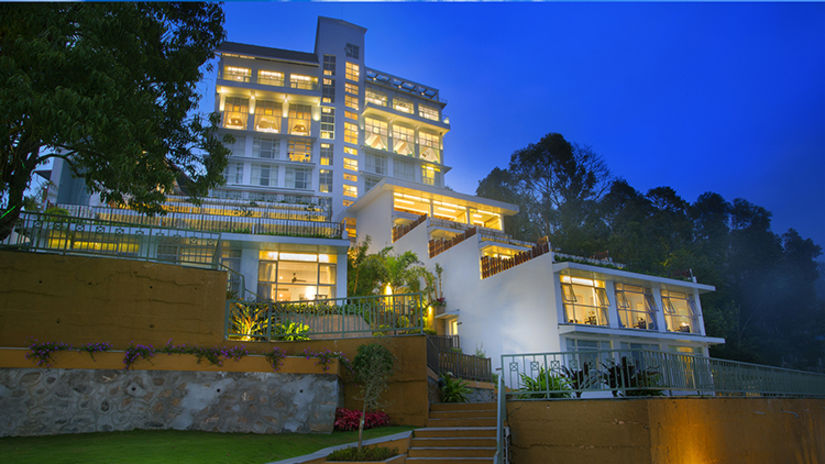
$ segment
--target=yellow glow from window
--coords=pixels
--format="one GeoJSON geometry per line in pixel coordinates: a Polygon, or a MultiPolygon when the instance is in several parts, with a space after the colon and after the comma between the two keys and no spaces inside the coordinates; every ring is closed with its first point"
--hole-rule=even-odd
{"type": "Polygon", "coordinates": [[[280,252],[280,261],[293,261],[314,262],[318,262],[318,255],[312,254],[292,253],[280,252]]]}
{"type": "Polygon", "coordinates": [[[352,182],[356,182],[359,180],[358,179],[357,175],[350,174],[346,173],[344,173],[343,176],[344,180],[350,181],[352,182]]]}
{"type": "Polygon", "coordinates": [[[266,260],[271,260],[275,261],[279,259],[278,258],[279,253],[274,251],[265,251],[261,250],[259,253],[259,259],[266,260]]]}
{"type": "Polygon", "coordinates": [[[353,198],[358,196],[357,189],[357,187],[352,185],[343,185],[343,194],[344,196],[353,197],[353,198]]]}
{"type": "Polygon", "coordinates": [[[348,207],[352,205],[354,202],[350,200],[343,200],[342,203],[344,207],[348,207]]]}
{"type": "Polygon", "coordinates": [[[336,263],[337,261],[337,257],[336,255],[326,254],[319,254],[318,257],[320,263],[336,263]]]}
{"type": "Polygon", "coordinates": [[[357,120],[358,120],[358,117],[356,113],[349,111],[345,111],[345,117],[350,119],[357,120]]]}
{"type": "Polygon", "coordinates": [[[344,158],[344,168],[350,170],[354,171],[358,171],[358,162],[356,159],[348,158],[344,158]]]}

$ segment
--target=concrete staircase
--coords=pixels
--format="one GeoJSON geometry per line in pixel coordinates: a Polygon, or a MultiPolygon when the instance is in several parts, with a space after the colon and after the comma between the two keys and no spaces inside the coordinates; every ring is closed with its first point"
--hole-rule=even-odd
{"type": "Polygon", "coordinates": [[[415,430],[407,459],[407,463],[434,464],[491,464],[496,450],[496,403],[439,403],[431,405],[427,428],[415,430]]]}

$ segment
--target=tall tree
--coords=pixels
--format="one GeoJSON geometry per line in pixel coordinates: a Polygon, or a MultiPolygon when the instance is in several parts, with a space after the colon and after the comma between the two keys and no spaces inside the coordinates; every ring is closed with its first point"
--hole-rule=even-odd
{"type": "Polygon", "coordinates": [[[221,183],[228,151],[215,134],[216,115],[207,120],[192,114],[198,100],[195,84],[202,78],[201,66],[214,56],[214,50],[224,38],[223,13],[218,3],[62,3],[54,4],[0,4],[0,102],[2,145],[0,149],[0,240],[8,235],[20,212],[24,193],[36,167],[53,158],[63,158],[74,175],[84,178],[87,187],[107,201],[125,204],[142,211],[157,212],[180,171],[190,178],[189,192],[196,196],[221,183]]]}

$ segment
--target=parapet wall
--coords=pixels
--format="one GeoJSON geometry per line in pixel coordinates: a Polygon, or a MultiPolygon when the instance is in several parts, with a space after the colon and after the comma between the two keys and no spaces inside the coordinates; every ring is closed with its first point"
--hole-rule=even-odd
{"type": "Polygon", "coordinates": [[[538,464],[552,461],[557,462],[589,464],[600,462],[636,464],[690,464],[699,463],[796,464],[825,462],[825,399],[715,398],[681,398],[538,401],[508,401],[508,419],[512,435],[512,464],[538,464]]]}

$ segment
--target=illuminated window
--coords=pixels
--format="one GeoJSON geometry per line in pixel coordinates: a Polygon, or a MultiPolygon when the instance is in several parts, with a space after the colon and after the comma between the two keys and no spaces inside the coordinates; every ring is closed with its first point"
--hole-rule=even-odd
{"type": "Polygon", "coordinates": [[[336,56],[332,55],[324,55],[323,61],[324,73],[325,76],[335,76],[336,64],[336,56]]]}
{"type": "Polygon", "coordinates": [[[347,147],[345,146],[343,150],[345,154],[356,156],[358,155],[358,153],[357,149],[351,147],[347,147]]]}
{"type": "Polygon", "coordinates": [[[322,103],[330,103],[334,102],[335,98],[335,80],[328,78],[324,78],[322,88],[322,103]]]}
{"type": "MultiPolygon", "coordinates": [[[[345,228],[347,232],[349,238],[356,238],[356,233],[357,223],[356,218],[345,218],[344,220],[345,224],[345,228]]],[[[353,202],[348,200],[344,200],[345,206],[350,206],[353,202]]]]}
{"type": "Polygon", "coordinates": [[[365,125],[365,145],[374,148],[382,150],[387,150],[388,146],[388,123],[377,119],[366,117],[364,121],[365,125]]]}
{"type": "Polygon", "coordinates": [[[321,143],[320,148],[320,164],[323,166],[333,166],[333,145],[326,143],[321,143]]]}
{"type": "Polygon", "coordinates": [[[365,170],[377,174],[385,175],[388,173],[387,166],[387,160],[385,156],[374,155],[367,153],[365,156],[365,170]]]}
{"type": "Polygon", "coordinates": [[[345,95],[345,104],[346,106],[355,110],[359,110],[359,106],[358,97],[350,95],[345,95]]]}
{"type": "Polygon", "coordinates": [[[358,180],[358,176],[356,175],[345,173],[343,175],[343,179],[352,182],[357,182],[358,180]]]}
{"type": "Polygon", "coordinates": [[[348,207],[354,203],[353,201],[349,200],[343,200],[342,203],[344,207],[348,207]]]}
{"type": "Polygon", "coordinates": [[[225,171],[224,172],[224,176],[228,184],[243,184],[243,163],[229,163],[225,171]]]}
{"type": "Polygon", "coordinates": [[[399,159],[396,159],[393,164],[394,168],[394,176],[406,180],[411,180],[411,181],[415,179],[415,164],[412,162],[399,159]]]}
{"type": "Polygon", "coordinates": [[[344,167],[345,169],[354,171],[358,171],[358,162],[356,159],[348,158],[344,157],[344,167]]]}
{"type": "Polygon", "coordinates": [[[263,100],[257,100],[255,106],[255,131],[278,133],[280,129],[282,117],[282,111],[281,104],[276,102],[263,100]]]}
{"type": "Polygon", "coordinates": [[[225,128],[245,130],[247,126],[249,105],[247,98],[233,97],[226,97],[224,103],[224,110],[223,115],[225,128]]]}
{"type": "Polygon", "coordinates": [[[661,295],[667,331],[694,333],[696,332],[695,309],[692,295],[688,293],[672,291],[665,289],[661,289],[661,295]]]}
{"type": "Polygon", "coordinates": [[[380,106],[387,106],[387,95],[370,89],[366,90],[365,98],[367,102],[380,106]]]}
{"type": "Polygon", "coordinates": [[[310,76],[298,74],[290,74],[290,87],[295,89],[314,90],[317,84],[317,78],[310,76]]]}
{"type": "Polygon", "coordinates": [[[247,68],[231,66],[224,66],[224,70],[223,77],[226,80],[230,80],[240,82],[250,82],[251,74],[251,70],[247,68]]]}
{"type": "Polygon", "coordinates": [[[288,146],[288,160],[295,162],[309,163],[311,160],[311,146],[308,142],[290,140],[288,146]]]}
{"type": "Polygon", "coordinates": [[[395,153],[406,155],[414,155],[414,130],[397,124],[393,124],[392,131],[394,146],[393,148],[395,153]]]}
{"type": "Polygon", "coordinates": [[[253,185],[264,186],[275,186],[277,182],[277,170],[275,167],[268,165],[253,164],[251,174],[251,182],[253,185]]]}
{"type": "Polygon", "coordinates": [[[321,138],[328,139],[334,139],[335,135],[335,117],[334,108],[323,107],[321,117],[321,138]]]}
{"type": "Polygon", "coordinates": [[[355,113],[350,111],[346,111],[345,109],[345,117],[354,120],[358,120],[358,115],[355,113]]]}
{"type": "Polygon", "coordinates": [[[279,158],[279,141],[273,137],[255,136],[253,140],[253,155],[260,158],[271,159],[275,159],[279,158]]]}
{"type": "Polygon", "coordinates": [[[360,53],[360,47],[356,45],[348,43],[345,46],[345,51],[346,57],[350,58],[359,59],[360,53]]]}
{"type": "Polygon", "coordinates": [[[259,70],[257,79],[258,83],[262,85],[277,86],[284,86],[284,75],[282,72],[262,70],[259,70]]]}
{"type": "Polygon", "coordinates": [[[258,268],[258,297],[263,300],[288,301],[307,301],[334,298],[337,278],[336,259],[335,255],[276,252],[261,251],[258,268]]]}
{"type": "Polygon", "coordinates": [[[615,285],[616,303],[619,315],[620,325],[625,328],[648,329],[655,330],[656,326],[655,321],[655,304],[651,289],[647,288],[629,285],[617,282],[615,285]]]}
{"type": "Polygon", "coordinates": [[[287,167],[285,171],[285,183],[284,187],[295,189],[310,189],[310,177],[311,171],[305,168],[287,167]]]}
{"type": "Polygon", "coordinates": [[[347,184],[343,185],[343,194],[344,196],[356,198],[358,196],[357,193],[357,186],[351,185],[345,185],[347,184]]]}
{"type": "Polygon", "coordinates": [[[358,144],[358,128],[356,124],[348,122],[345,122],[344,142],[352,144],[358,144]]]}
{"type": "Polygon", "coordinates": [[[347,61],[345,67],[345,75],[346,79],[353,81],[359,81],[360,77],[360,65],[347,61]]]}
{"type": "Polygon", "coordinates": [[[289,107],[289,133],[295,135],[310,136],[311,107],[309,105],[291,104],[289,107]]]}
{"type": "Polygon", "coordinates": [[[439,170],[433,166],[429,165],[425,165],[421,167],[422,179],[422,183],[428,185],[435,185],[436,181],[436,175],[439,170]]]}
{"type": "Polygon", "coordinates": [[[437,163],[441,163],[440,150],[440,136],[422,131],[419,134],[419,144],[420,158],[424,160],[437,163]]]}
{"type": "Polygon", "coordinates": [[[603,281],[586,278],[574,277],[567,275],[560,276],[563,302],[565,313],[565,321],[569,323],[608,326],[608,321],[607,313],[609,304],[603,281]]]}
{"type": "Polygon", "coordinates": [[[331,170],[323,169],[319,169],[319,191],[323,193],[328,193],[332,191],[332,183],[333,175],[331,170]]]}
{"type": "Polygon", "coordinates": [[[423,118],[438,121],[439,119],[439,112],[437,108],[430,107],[425,105],[419,104],[418,107],[419,112],[419,116],[423,118]]]}
{"type": "Polygon", "coordinates": [[[359,89],[358,85],[347,82],[346,84],[345,82],[345,92],[349,93],[350,94],[358,95],[359,93],[359,89]]]}
{"type": "Polygon", "coordinates": [[[412,102],[408,100],[399,98],[393,98],[393,108],[398,111],[406,113],[413,114],[414,110],[414,106],[412,102]]]}

